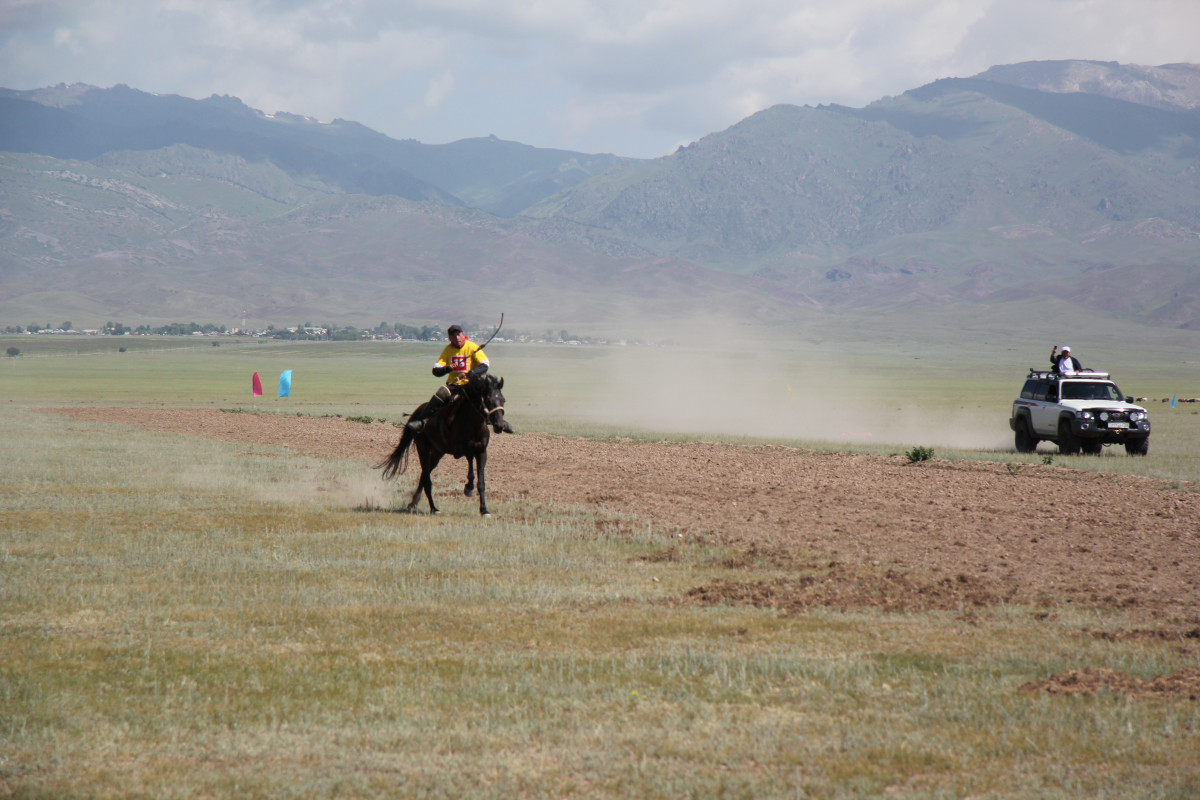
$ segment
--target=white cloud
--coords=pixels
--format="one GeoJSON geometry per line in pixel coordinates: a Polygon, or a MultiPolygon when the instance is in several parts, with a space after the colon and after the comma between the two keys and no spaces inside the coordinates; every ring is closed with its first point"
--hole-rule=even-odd
{"type": "Polygon", "coordinates": [[[430,81],[424,99],[425,107],[434,108],[440,106],[453,91],[455,86],[455,79],[453,73],[448,70],[430,81]]]}
{"type": "Polygon", "coordinates": [[[776,103],[861,105],[943,77],[972,75],[994,65],[1026,60],[1079,58],[1151,64],[1200,60],[1200,4],[1192,0],[854,0],[453,0],[167,0],[122,3],[83,0],[11,0],[0,5],[0,78],[11,89],[78,81],[203,97],[214,93],[235,95],[258,109],[355,120],[395,137],[440,142],[490,133],[536,145],[641,156],[660,155],[776,103]]]}

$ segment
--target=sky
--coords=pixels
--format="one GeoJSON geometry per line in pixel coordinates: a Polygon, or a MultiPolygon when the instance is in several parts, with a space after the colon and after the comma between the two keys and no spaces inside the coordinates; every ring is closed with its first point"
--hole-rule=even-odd
{"type": "Polygon", "coordinates": [[[23,90],[75,82],[199,98],[228,94],[267,114],[282,111],[326,121],[353,120],[391,137],[435,144],[488,135],[541,147],[642,158],[657,158],[776,104],[814,105],[835,103],[857,107],[945,77],[969,77],[995,65],[1035,60],[1084,59],[1148,65],[1200,61],[1200,0],[152,0],[0,0],[0,87],[23,90]]]}

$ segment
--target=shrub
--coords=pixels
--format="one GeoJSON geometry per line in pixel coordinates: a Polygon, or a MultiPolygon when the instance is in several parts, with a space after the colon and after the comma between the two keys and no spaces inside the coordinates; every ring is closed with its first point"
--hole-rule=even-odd
{"type": "Polygon", "coordinates": [[[932,459],[935,452],[933,448],[929,447],[915,446],[907,452],[907,456],[910,463],[925,461],[932,459]]]}
{"type": "Polygon", "coordinates": [[[20,355],[20,349],[16,347],[8,347],[5,354],[9,357],[16,357],[20,355]]]}

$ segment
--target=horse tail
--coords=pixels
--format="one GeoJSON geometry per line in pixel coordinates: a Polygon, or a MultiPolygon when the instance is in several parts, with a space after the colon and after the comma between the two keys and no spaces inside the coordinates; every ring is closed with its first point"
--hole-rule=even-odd
{"type": "Polygon", "coordinates": [[[382,477],[386,480],[393,478],[402,473],[406,470],[409,458],[409,449],[415,438],[414,432],[405,425],[400,441],[389,457],[375,467],[383,469],[382,477]]]}

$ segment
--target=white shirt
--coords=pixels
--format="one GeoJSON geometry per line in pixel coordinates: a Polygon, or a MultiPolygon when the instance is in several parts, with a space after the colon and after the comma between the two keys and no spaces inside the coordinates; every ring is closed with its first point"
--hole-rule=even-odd
{"type": "Polygon", "coordinates": [[[1060,375],[1069,376],[1073,376],[1076,374],[1071,357],[1069,353],[1061,356],[1058,365],[1058,371],[1060,375]]]}

